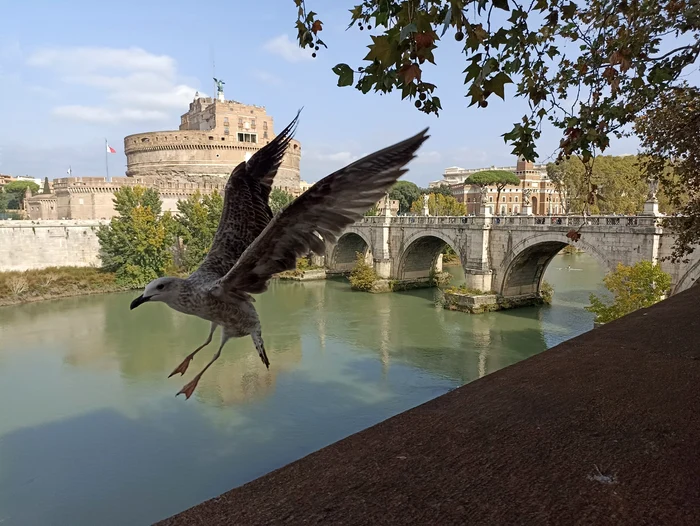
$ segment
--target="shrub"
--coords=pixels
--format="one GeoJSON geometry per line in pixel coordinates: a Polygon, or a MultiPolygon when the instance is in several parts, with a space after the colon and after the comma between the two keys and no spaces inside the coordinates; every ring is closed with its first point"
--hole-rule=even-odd
{"type": "Polygon", "coordinates": [[[366,263],[364,254],[357,252],[355,265],[350,275],[349,279],[352,290],[365,291],[371,291],[375,282],[378,280],[374,267],[366,263]]]}
{"type": "Polygon", "coordinates": [[[540,287],[539,293],[541,298],[545,304],[551,304],[554,294],[554,290],[551,284],[546,281],[543,281],[540,287]]]}
{"type": "Polygon", "coordinates": [[[669,291],[671,284],[671,279],[670,275],[662,271],[660,266],[649,261],[643,261],[631,266],[626,266],[620,263],[615,270],[606,275],[603,281],[607,289],[613,294],[614,300],[612,304],[606,304],[594,294],[589,295],[591,304],[584,308],[588,311],[596,314],[596,321],[603,323],[609,322],[642,308],[647,308],[662,300],[669,291]]]}

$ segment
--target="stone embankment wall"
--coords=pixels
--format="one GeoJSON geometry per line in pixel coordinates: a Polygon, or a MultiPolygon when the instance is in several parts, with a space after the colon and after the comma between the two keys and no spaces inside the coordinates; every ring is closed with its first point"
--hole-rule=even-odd
{"type": "Polygon", "coordinates": [[[99,243],[96,232],[100,224],[106,222],[97,220],[47,221],[19,221],[5,220],[0,222],[0,271],[21,271],[39,269],[55,266],[99,266],[99,243]]]}

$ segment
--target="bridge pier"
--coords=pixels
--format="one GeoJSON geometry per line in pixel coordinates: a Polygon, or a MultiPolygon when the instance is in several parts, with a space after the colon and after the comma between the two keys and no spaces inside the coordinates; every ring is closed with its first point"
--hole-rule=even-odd
{"type": "Polygon", "coordinates": [[[485,270],[477,269],[472,269],[464,268],[465,282],[465,286],[470,289],[480,290],[485,292],[492,291],[493,285],[493,271],[490,269],[485,270]]]}

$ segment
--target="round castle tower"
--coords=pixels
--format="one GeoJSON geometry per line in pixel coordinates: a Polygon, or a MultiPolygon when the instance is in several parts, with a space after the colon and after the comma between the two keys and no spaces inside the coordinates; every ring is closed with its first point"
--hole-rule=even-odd
{"type": "MultiPolygon", "coordinates": [[[[127,159],[127,177],[154,177],[163,178],[184,177],[188,179],[206,177],[228,177],[235,166],[245,160],[275,137],[272,117],[267,114],[264,107],[244,104],[234,101],[225,100],[221,89],[218,99],[200,97],[196,95],[187,112],[181,118],[181,123],[178,131],[150,132],[130,135],[124,138],[124,149],[127,159]]],[[[276,176],[274,185],[295,194],[300,193],[300,169],[301,146],[298,141],[292,140],[276,176]]]]}

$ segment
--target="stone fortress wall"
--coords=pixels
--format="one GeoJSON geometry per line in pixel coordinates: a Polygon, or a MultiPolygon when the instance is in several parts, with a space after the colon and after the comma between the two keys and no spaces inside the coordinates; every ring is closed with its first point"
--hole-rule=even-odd
{"type": "MultiPolygon", "coordinates": [[[[227,177],[236,165],[246,160],[275,137],[273,118],[267,114],[264,107],[247,105],[234,101],[224,101],[208,98],[196,98],[190,105],[189,111],[181,117],[180,129],[176,131],[148,132],[127,136],[124,140],[124,150],[127,157],[127,177],[164,177],[175,176],[198,177],[227,177]]],[[[300,187],[300,168],[301,146],[298,141],[292,140],[275,180],[275,186],[296,194],[300,187]]]]}
{"type": "Polygon", "coordinates": [[[97,229],[103,221],[12,221],[0,221],[0,271],[23,271],[58,266],[75,266],[79,267],[100,266],[99,251],[99,241],[96,234],[97,229]]]}

